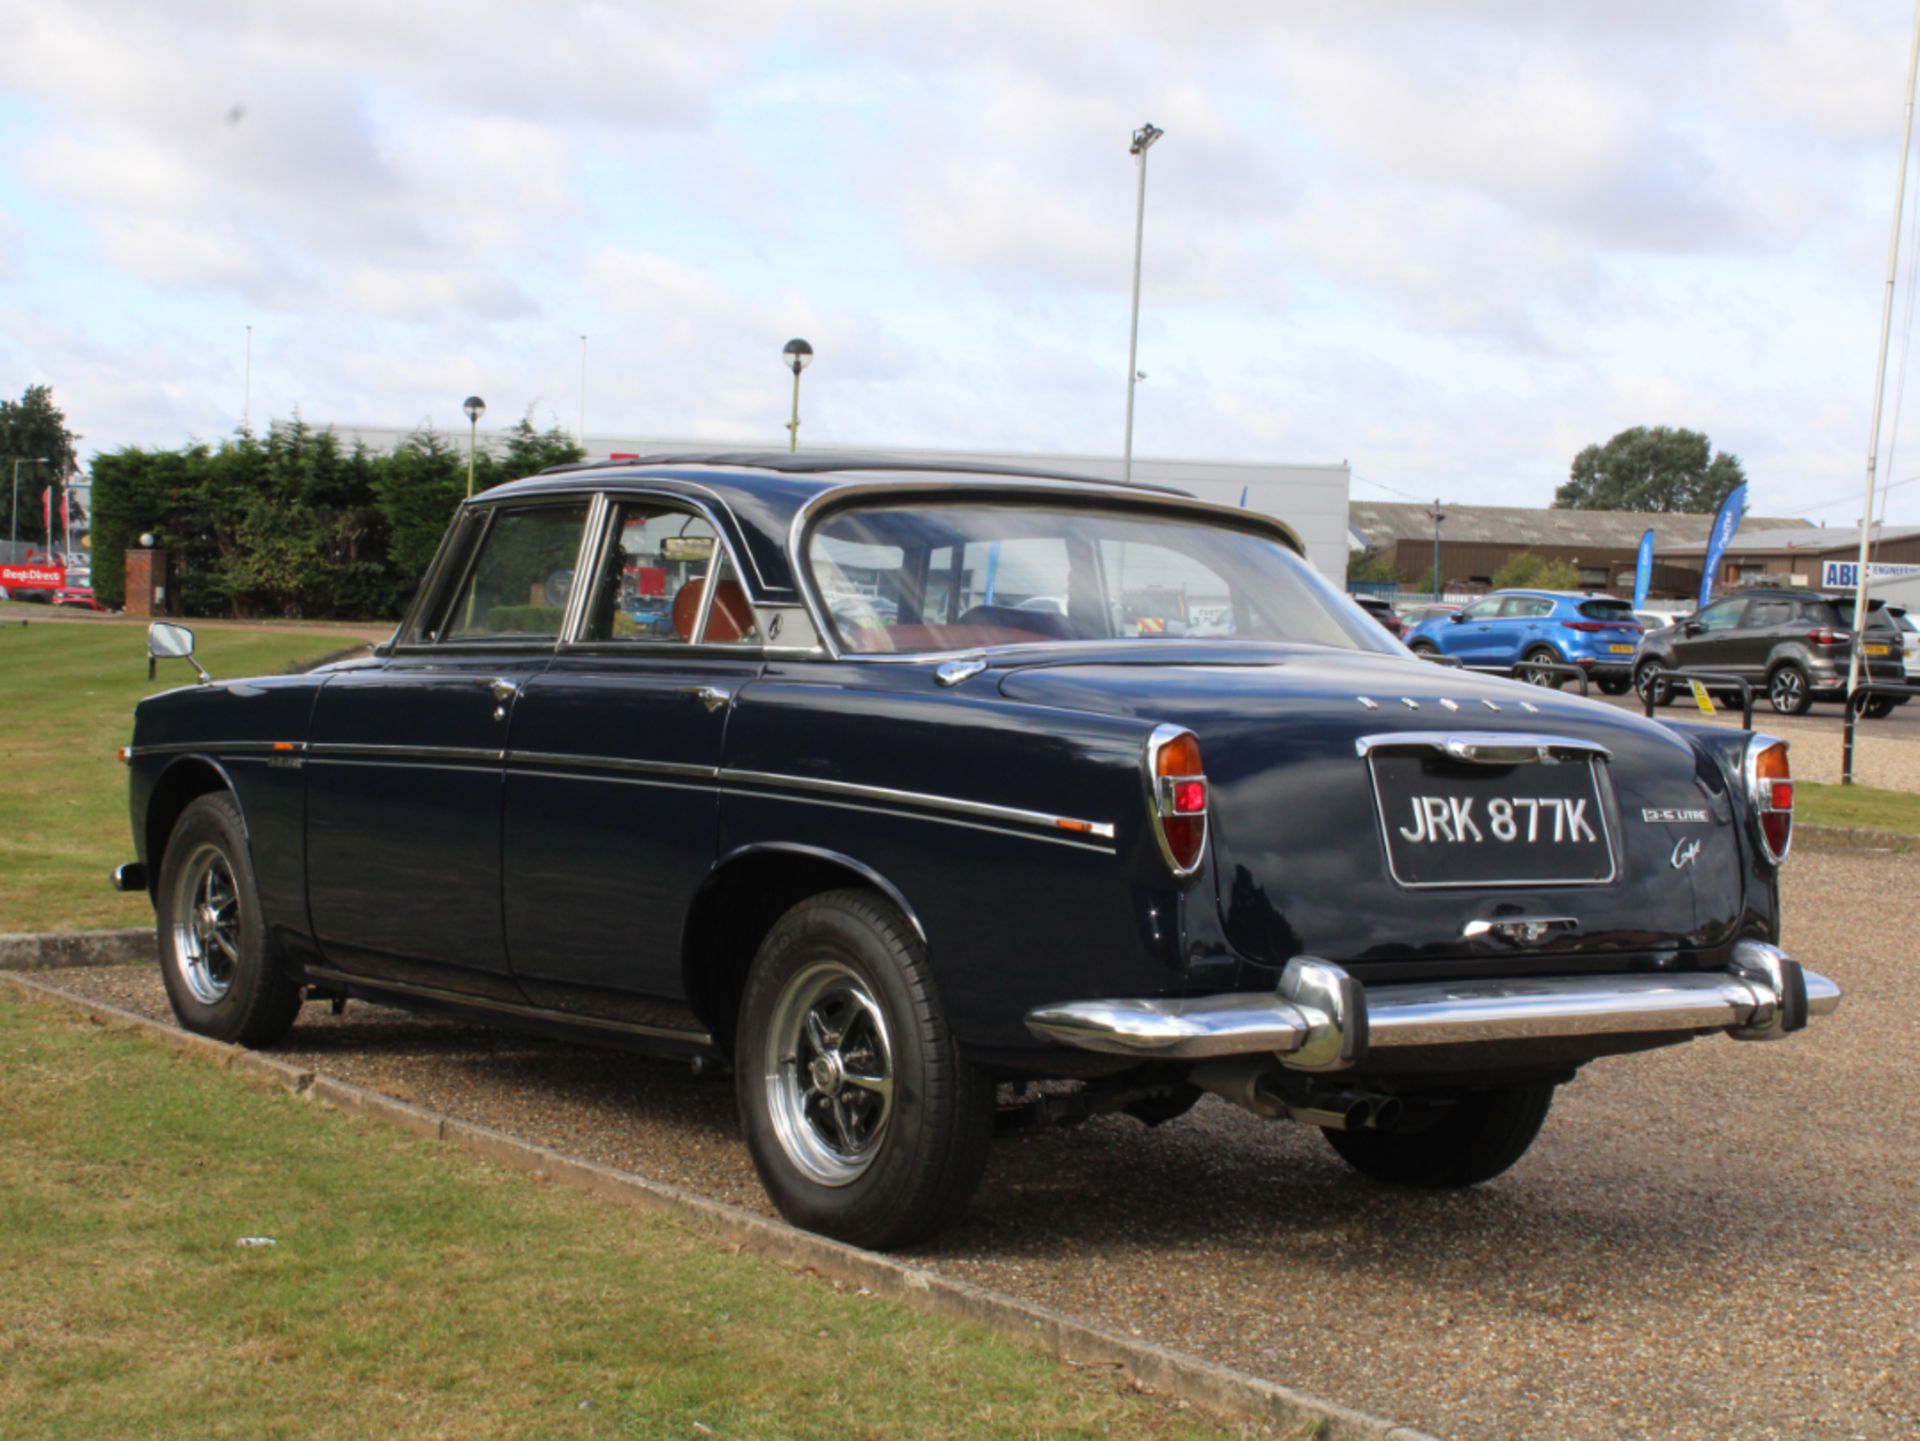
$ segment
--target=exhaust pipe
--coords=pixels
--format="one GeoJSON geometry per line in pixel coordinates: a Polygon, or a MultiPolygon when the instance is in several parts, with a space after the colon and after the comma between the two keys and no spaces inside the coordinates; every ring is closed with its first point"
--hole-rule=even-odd
{"type": "Polygon", "coordinates": [[[1310,1083],[1295,1073],[1278,1069],[1265,1057],[1230,1057],[1202,1063],[1189,1071],[1188,1081],[1267,1119],[1288,1119],[1329,1130],[1356,1131],[1364,1129],[1391,1130],[1399,1125],[1405,1112],[1403,1102],[1395,1096],[1310,1083]]]}

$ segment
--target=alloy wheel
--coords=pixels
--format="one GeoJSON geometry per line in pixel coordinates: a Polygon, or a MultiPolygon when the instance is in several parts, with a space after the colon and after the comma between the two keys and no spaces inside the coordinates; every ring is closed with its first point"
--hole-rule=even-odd
{"type": "Polygon", "coordinates": [[[866,982],[851,968],[836,960],[819,960],[797,972],[780,994],[767,1032],[764,1067],[767,1106],[780,1146],[792,1163],[814,1181],[831,1187],[851,1184],[869,1169],[879,1152],[893,1110],[894,1088],[893,1050],[886,1017],[866,982]]]}
{"type": "Polygon", "coordinates": [[[241,916],[239,891],[229,861],[220,846],[209,843],[198,846],[178,872],[173,899],[169,957],[194,999],[207,1006],[217,1005],[229,993],[240,958],[241,916]]]}

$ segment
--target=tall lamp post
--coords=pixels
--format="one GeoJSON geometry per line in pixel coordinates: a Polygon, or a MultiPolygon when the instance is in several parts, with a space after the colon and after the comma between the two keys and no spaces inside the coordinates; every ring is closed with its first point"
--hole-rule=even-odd
{"type": "Polygon", "coordinates": [[[793,372],[792,410],[790,419],[786,424],[790,434],[789,453],[797,451],[797,433],[800,422],[798,408],[801,372],[813,361],[814,353],[809,342],[801,338],[793,338],[785,345],[782,352],[783,361],[793,372]]]}
{"type": "Polygon", "coordinates": [[[467,496],[470,500],[474,492],[475,469],[475,455],[477,444],[477,424],[486,407],[483,399],[475,395],[467,397],[463,404],[463,408],[470,421],[470,438],[467,489],[467,496]]]}
{"type": "Polygon", "coordinates": [[[1433,587],[1432,598],[1436,603],[1441,599],[1442,585],[1440,563],[1440,528],[1446,517],[1440,508],[1441,502],[1437,497],[1434,503],[1427,513],[1431,517],[1434,527],[1432,575],[1433,587]]]}
{"type": "Polygon", "coordinates": [[[1130,481],[1131,473],[1135,388],[1138,377],[1136,365],[1145,194],[1148,150],[1165,132],[1149,122],[1134,132],[1129,153],[1138,158],[1138,186],[1129,343],[1126,416],[1123,464],[1123,479],[1130,481]]]}
{"type": "Polygon", "coordinates": [[[16,560],[18,547],[18,496],[20,469],[23,464],[50,465],[48,458],[16,458],[13,463],[11,527],[9,561],[16,560]]]}

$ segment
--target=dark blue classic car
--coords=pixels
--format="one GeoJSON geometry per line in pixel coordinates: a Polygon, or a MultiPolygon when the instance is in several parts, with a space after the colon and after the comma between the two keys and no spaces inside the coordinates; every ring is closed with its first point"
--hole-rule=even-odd
{"type": "MultiPolygon", "coordinates": [[[[567,468],[489,491],[463,505],[401,628],[373,657],[288,676],[192,685],[142,702],[129,755],[135,862],[115,878],[154,899],[166,987],[183,1026],[250,1045],[272,1044],[307,1000],[362,997],[732,1065],[752,1158],[779,1209],[799,1224],[868,1245],[898,1245],[932,1233],[966,1205],[996,1126],[1120,1110],[1157,1124],[1212,1092],[1264,1116],[1314,1124],[1359,1171],[1391,1183],[1448,1188],[1492,1178],[1528,1149],[1559,1086],[1590,1060],[1717,1033],[1775,1039],[1834,1009],[1839,991],[1780,951],[1777,870],[1789,847],[1793,795],[1783,742],[1724,729],[1655,723],[1576,697],[1419,661],[1313,572],[1286,525],[1164,491],[1057,476],[778,456],[717,456],[567,468]],[[666,624],[636,624],[629,601],[639,583],[662,598],[666,624]]],[[[157,625],[155,653],[191,654],[189,633],[157,625]]]]}

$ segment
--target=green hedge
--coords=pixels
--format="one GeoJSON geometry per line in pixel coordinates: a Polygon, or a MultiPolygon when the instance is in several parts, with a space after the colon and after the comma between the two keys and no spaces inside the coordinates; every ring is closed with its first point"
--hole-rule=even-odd
{"type": "MultiPolygon", "coordinates": [[[[427,429],[409,436],[388,454],[374,454],[361,445],[346,451],[332,431],[314,429],[298,420],[274,423],[265,436],[243,432],[212,447],[200,444],[169,450],[126,449],[94,456],[92,467],[94,589],[104,605],[124,606],[124,552],[148,531],[170,555],[169,609],[184,615],[282,616],[333,619],[391,619],[402,612],[467,489],[465,449],[427,429]]],[[[537,433],[525,417],[508,434],[504,454],[476,457],[475,486],[481,489],[582,458],[584,452],[556,428],[537,433]]]]}
{"type": "Polygon", "coordinates": [[[558,636],[565,612],[563,607],[540,604],[494,606],[487,615],[486,631],[495,634],[558,636]]]}

